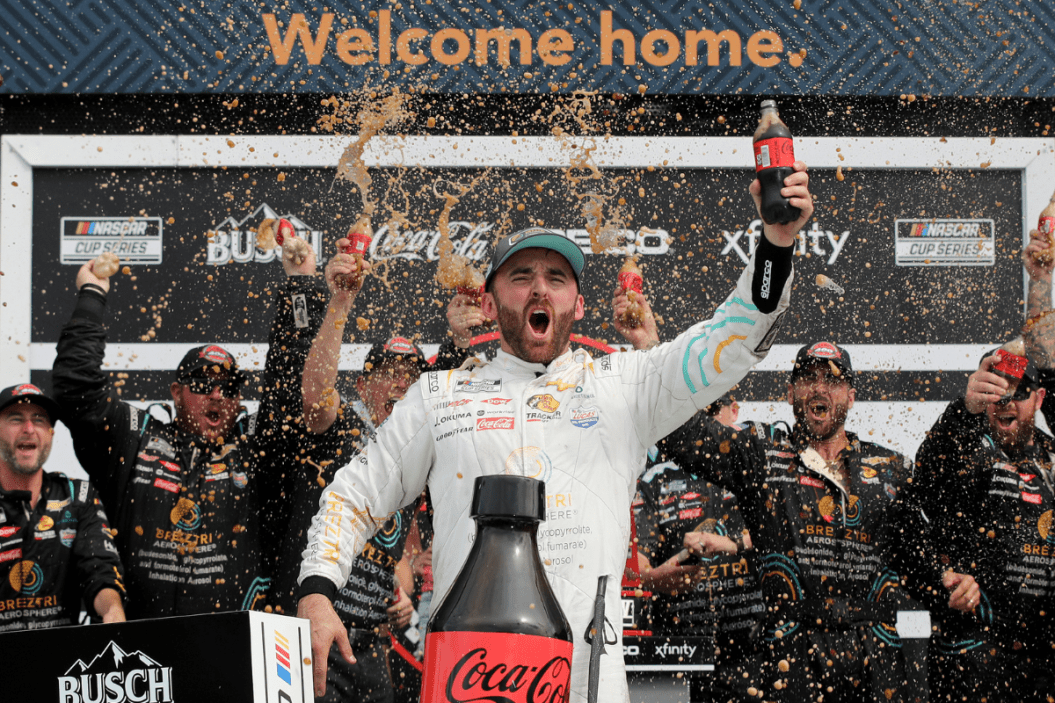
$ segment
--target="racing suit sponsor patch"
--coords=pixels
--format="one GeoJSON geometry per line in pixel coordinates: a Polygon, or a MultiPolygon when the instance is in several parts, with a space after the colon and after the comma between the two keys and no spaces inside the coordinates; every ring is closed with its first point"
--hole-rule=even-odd
{"type": "Polygon", "coordinates": [[[491,393],[500,392],[502,387],[502,379],[463,379],[456,382],[456,392],[475,393],[491,393]]]}
{"type": "Polygon", "coordinates": [[[179,493],[179,486],[172,482],[160,478],[156,478],[152,485],[156,487],[174,493],[179,493]]]}

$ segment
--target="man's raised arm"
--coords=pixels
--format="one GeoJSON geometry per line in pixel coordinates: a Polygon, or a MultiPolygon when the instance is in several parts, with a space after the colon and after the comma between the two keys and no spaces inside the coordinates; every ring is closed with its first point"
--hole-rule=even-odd
{"type": "MultiPolygon", "coordinates": [[[[668,434],[727,391],[767,354],[775,338],[781,317],[789,305],[795,237],[813,212],[805,163],[795,162],[795,172],[786,179],[782,193],[802,213],[796,221],[785,224],[767,224],[749,263],[733,291],[710,319],[697,323],[670,342],[659,345],[643,354],[616,355],[611,358],[624,382],[624,397],[637,420],[642,443],[648,446],[668,434]]],[[[760,188],[757,180],[751,184],[750,192],[758,209],[760,188]]]]}

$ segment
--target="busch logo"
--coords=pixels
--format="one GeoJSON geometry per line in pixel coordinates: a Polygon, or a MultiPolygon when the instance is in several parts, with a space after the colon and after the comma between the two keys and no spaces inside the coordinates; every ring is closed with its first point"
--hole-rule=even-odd
{"type": "Polygon", "coordinates": [[[482,646],[468,652],[454,666],[447,678],[446,687],[446,700],[452,703],[466,703],[470,701],[487,701],[493,703],[514,703],[519,700],[528,703],[564,703],[568,696],[568,679],[570,671],[570,660],[562,656],[555,656],[540,666],[533,667],[523,663],[512,663],[488,661],[488,650],[482,646]]]}
{"type": "Polygon", "coordinates": [[[172,669],[161,665],[141,652],[126,653],[112,641],[87,665],[78,659],[63,676],[58,677],[60,703],[172,703],[172,669]]]}
{"type": "Polygon", "coordinates": [[[514,429],[514,417],[496,417],[494,418],[481,418],[477,420],[477,430],[481,431],[488,430],[503,430],[514,429]]]}
{"type": "Polygon", "coordinates": [[[294,215],[279,216],[266,202],[241,221],[230,216],[209,232],[206,263],[213,265],[220,265],[232,262],[245,263],[252,261],[259,263],[266,263],[281,257],[281,246],[270,250],[263,250],[256,246],[257,233],[256,228],[263,219],[269,218],[278,220],[283,217],[293,224],[296,236],[305,240],[313,247],[317,261],[322,261],[322,232],[311,229],[309,225],[294,215]]]}

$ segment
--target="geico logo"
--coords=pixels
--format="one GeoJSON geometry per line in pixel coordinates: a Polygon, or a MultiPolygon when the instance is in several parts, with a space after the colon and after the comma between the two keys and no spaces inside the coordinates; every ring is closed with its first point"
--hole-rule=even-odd
{"type": "Polygon", "coordinates": [[[636,645],[624,645],[623,649],[624,657],[635,656],[640,655],[640,648],[636,645]]]}
{"type": "Polygon", "coordinates": [[[160,668],[137,669],[126,672],[114,671],[106,673],[84,674],[77,676],[58,676],[61,703],[172,703],[171,667],[160,668]]]}

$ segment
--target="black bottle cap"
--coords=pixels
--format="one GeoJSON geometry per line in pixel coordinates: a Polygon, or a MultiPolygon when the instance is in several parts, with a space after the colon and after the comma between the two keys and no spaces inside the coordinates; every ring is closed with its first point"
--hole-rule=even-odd
{"type": "Polygon", "coordinates": [[[477,476],[474,485],[474,491],[471,508],[471,517],[504,517],[530,519],[541,521],[545,520],[545,485],[543,481],[527,477],[501,475],[477,476]]]}

